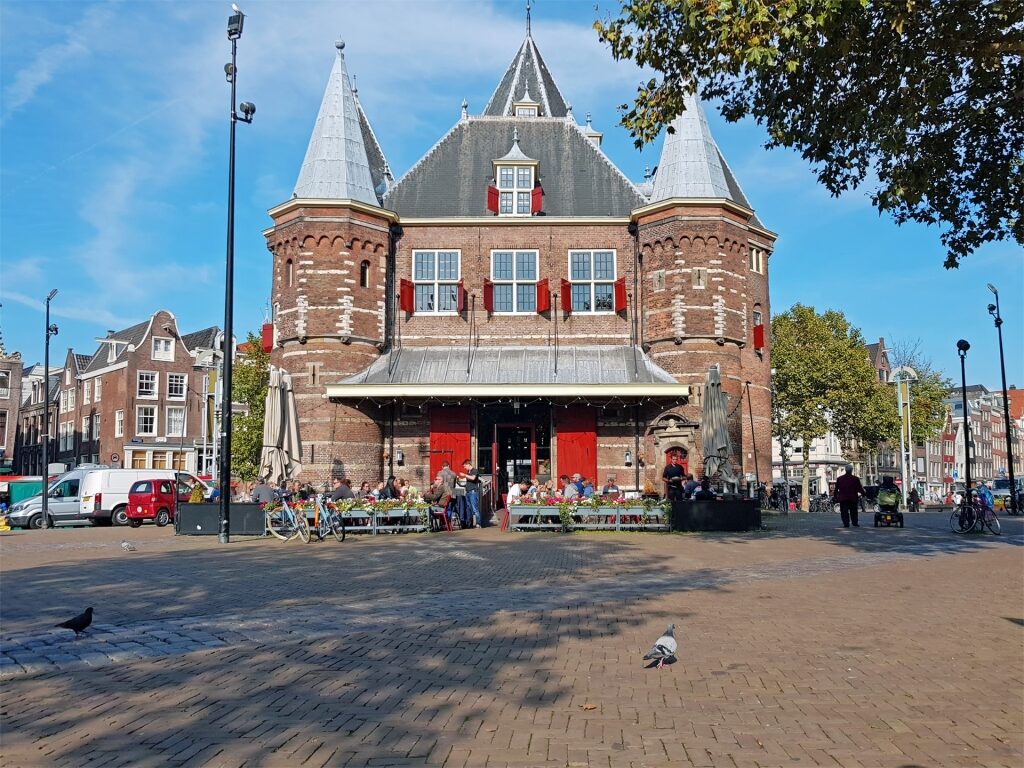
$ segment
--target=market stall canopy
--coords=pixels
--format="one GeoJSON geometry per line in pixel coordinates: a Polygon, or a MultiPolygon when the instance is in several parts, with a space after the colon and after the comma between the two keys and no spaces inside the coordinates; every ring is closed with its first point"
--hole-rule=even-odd
{"type": "Polygon", "coordinates": [[[350,399],[551,397],[645,398],[663,397],[687,400],[691,388],[680,384],[639,349],[628,345],[561,346],[556,353],[554,346],[404,347],[384,355],[363,372],[326,387],[327,397],[350,399]]]}

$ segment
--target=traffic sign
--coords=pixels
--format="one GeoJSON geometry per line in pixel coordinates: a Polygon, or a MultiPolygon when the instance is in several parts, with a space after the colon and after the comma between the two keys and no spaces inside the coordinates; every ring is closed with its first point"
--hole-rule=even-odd
{"type": "Polygon", "coordinates": [[[118,462],[119,460],[119,455],[116,453],[112,453],[111,456],[111,462],[118,462]]]}

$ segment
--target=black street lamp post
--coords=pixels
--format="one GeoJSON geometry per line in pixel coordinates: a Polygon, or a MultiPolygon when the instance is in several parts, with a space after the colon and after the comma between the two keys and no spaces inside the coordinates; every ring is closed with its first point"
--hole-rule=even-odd
{"type": "Polygon", "coordinates": [[[1004,422],[1006,437],[1007,468],[1009,485],[1010,514],[1015,515],[1019,513],[1019,503],[1015,481],[1013,452],[1012,447],[1013,437],[1009,409],[1009,392],[1007,388],[1002,333],[1002,320],[999,307],[999,295],[997,290],[990,282],[987,286],[995,296],[996,303],[988,305],[988,311],[993,317],[998,334],[1002,389],[1003,393],[1004,422]]]}
{"type": "Polygon", "coordinates": [[[788,515],[790,493],[786,452],[786,439],[782,432],[782,424],[781,413],[775,405],[775,400],[777,396],[775,381],[776,368],[771,368],[772,382],[773,407],[777,416],[778,433],[780,449],[784,489],[783,490],[783,513],[788,515]]]}
{"type": "Polygon", "coordinates": [[[233,14],[228,18],[227,35],[231,43],[231,62],[225,66],[225,76],[231,87],[227,229],[225,304],[225,315],[222,347],[223,371],[222,427],[219,475],[221,496],[220,501],[219,542],[225,544],[229,542],[230,530],[229,522],[231,494],[230,484],[231,474],[232,402],[233,332],[233,283],[234,237],[235,138],[237,121],[251,123],[256,108],[251,102],[244,102],[236,108],[237,52],[237,40],[241,37],[245,16],[236,5],[232,4],[233,14]]]}
{"type": "Polygon", "coordinates": [[[45,299],[45,333],[44,356],[44,379],[43,386],[44,408],[42,447],[42,474],[43,478],[41,502],[41,525],[44,529],[49,527],[48,505],[49,456],[49,346],[51,337],[58,334],[58,326],[50,323],[50,304],[52,300],[58,293],[58,289],[52,289],[45,299]]]}
{"type": "Polygon", "coordinates": [[[969,506],[971,502],[971,440],[969,416],[968,410],[966,388],[965,361],[966,353],[971,348],[968,341],[962,339],[957,342],[957,347],[961,365],[962,389],[962,402],[964,426],[965,466],[965,498],[969,506]]]}

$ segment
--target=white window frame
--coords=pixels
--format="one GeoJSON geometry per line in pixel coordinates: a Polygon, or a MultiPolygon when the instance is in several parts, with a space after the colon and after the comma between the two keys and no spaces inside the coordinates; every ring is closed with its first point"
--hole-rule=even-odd
{"type": "Polygon", "coordinates": [[[186,414],[186,410],[184,406],[169,406],[165,408],[165,433],[167,437],[183,437],[187,429],[185,422],[186,414]],[[171,416],[172,412],[176,414],[180,412],[181,418],[181,427],[180,431],[172,431],[171,426],[171,416]]]}
{"type": "Polygon", "coordinates": [[[578,314],[610,315],[615,314],[615,292],[614,285],[617,278],[617,249],[601,248],[591,249],[573,249],[568,251],[567,272],[571,286],[572,304],[572,314],[578,314]],[[612,261],[612,278],[595,278],[594,258],[597,253],[610,253],[612,261]],[[590,277],[586,279],[577,279],[573,277],[573,256],[582,254],[588,255],[590,277]],[[610,297],[612,305],[606,310],[596,308],[596,289],[598,285],[608,285],[611,289],[610,297]],[[576,296],[576,286],[585,286],[589,286],[590,309],[581,309],[577,307],[576,296]]]}
{"type": "Polygon", "coordinates": [[[154,371],[145,371],[141,370],[137,372],[137,380],[136,395],[137,399],[156,400],[159,396],[159,373],[154,371]],[[153,375],[153,385],[151,394],[143,394],[141,386],[143,375],[153,375]]]}
{"type": "Polygon", "coordinates": [[[101,415],[95,412],[92,417],[91,432],[93,442],[100,439],[101,415]]]}
{"type": "Polygon", "coordinates": [[[461,249],[451,249],[440,248],[436,249],[417,249],[412,251],[412,279],[414,294],[414,314],[443,315],[458,315],[458,305],[457,284],[462,279],[461,264],[461,249]],[[440,254],[455,254],[456,260],[456,275],[454,279],[450,278],[438,279],[438,259],[440,254]],[[417,278],[417,257],[432,253],[433,261],[432,278],[417,278]],[[441,286],[451,286],[455,289],[454,306],[450,309],[438,309],[438,302],[441,286]],[[418,288],[432,286],[433,309],[421,309],[419,301],[420,292],[418,288]]]}
{"type": "Polygon", "coordinates": [[[539,117],[539,108],[535,105],[520,104],[515,106],[515,117],[539,117]]]}
{"type": "Polygon", "coordinates": [[[763,313],[762,309],[758,308],[754,308],[752,311],[752,322],[753,326],[763,325],[763,313]]]}
{"type": "Polygon", "coordinates": [[[759,274],[764,274],[765,270],[765,253],[762,249],[755,247],[751,247],[749,250],[749,269],[759,274]]]}
{"type": "Polygon", "coordinates": [[[167,399],[174,401],[182,401],[186,399],[188,385],[187,374],[173,373],[168,373],[166,377],[167,383],[167,399]],[[178,377],[181,376],[182,384],[181,395],[173,394],[171,390],[171,382],[173,377],[178,377]]]}
{"type": "Polygon", "coordinates": [[[156,436],[158,424],[158,409],[156,405],[141,405],[136,406],[135,423],[135,434],[138,436],[156,436]],[[144,408],[152,411],[152,431],[143,432],[141,428],[141,413],[144,408]]]}
{"type": "Polygon", "coordinates": [[[68,396],[68,408],[73,411],[76,407],[76,390],[73,388],[67,390],[68,396]]]}
{"type": "Polygon", "coordinates": [[[0,420],[0,447],[7,448],[6,439],[7,426],[9,414],[7,409],[0,409],[0,416],[3,416],[0,420]]]}
{"type": "Polygon", "coordinates": [[[91,416],[86,416],[82,418],[82,428],[81,433],[83,442],[86,442],[90,440],[91,430],[91,416]]]}
{"type": "Polygon", "coordinates": [[[124,410],[120,409],[115,411],[114,437],[124,437],[124,410]]]}
{"type": "Polygon", "coordinates": [[[91,403],[91,399],[92,391],[91,381],[88,380],[83,382],[83,405],[87,405],[91,403]]]}
{"type": "Polygon", "coordinates": [[[65,386],[70,385],[70,371],[69,369],[65,369],[64,376],[64,382],[65,386]]]}
{"type": "Polygon", "coordinates": [[[10,395],[10,389],[11,371],[0,371],[0,399],[9,399],[10,395]]]}
{"type": "Polygon", "coordinates": [[[527,217],[532,216],[532,193],[535,186],[536,170],[532,165],[506,165],[497,165],[495,172],[499,196],[498,215],[505,217],[527,217]],[[505,183],[502,178],[503,171],[511,171],[511,185],[505,183]],[[520,205],[524,200],[526,204],[526,211],[520,211],[520,205]],[[528,178],[523,179],[519,171],[526,171],[528,178]]]}
{"type": "Polygon", "coordinates": [[[692,268],[692,288],[698,290],[704,290],[707,288],[708,272],[707,268],[699,267],[692,268]]]}
{"type": "Polygon", "coordinates": [[[93,398],[94,402],[98,403],[101,401],[102,389],[102,378],[101,376],[94,379],[94,387],[93,398]]]}
{"type": "Polygon", "coordinates": [[[160,361],[173,362],[175,358],[174,339],[170,337],[153,336],[151,344],[151,359],[155,361],[160,361]],[[158,350],[158,346],[163,347],[166,341],[166,349],[162,350],[158,350]]]}
{"type": "Polygon", "coordinates": [[[539,251],[535,249],[523,249],[497,248],[490,251],[490,277],[495,289],[499,286],[512,286],[512,310],[498,310],[495,297],[494,313],[505,315],[536,315],[536,285],[539,280],[539,270],[540,266],[539,251]],[[512,254],[512,278],[498,278],[495,274],[495,255],[505,253],[512,254]],[[519,278],[518,257],[522,254],[528,254],[534,257],[534,278],[519,278]],[[530,286],[533,303],[533,309],[520,309],[519,302],[519,289],[523,286],[530,286]]]}

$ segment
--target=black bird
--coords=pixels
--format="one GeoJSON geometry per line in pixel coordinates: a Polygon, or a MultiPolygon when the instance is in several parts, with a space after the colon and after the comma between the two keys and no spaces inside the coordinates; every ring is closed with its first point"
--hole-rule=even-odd
{"type": "Polygon", "coordinates": [[[83,613],[55,626],[59,628],[66,628],[74,631],[77,639],[84,630],[89,627],[92,622],[93,614],[93,607],[88,607],[83,613]]]}

